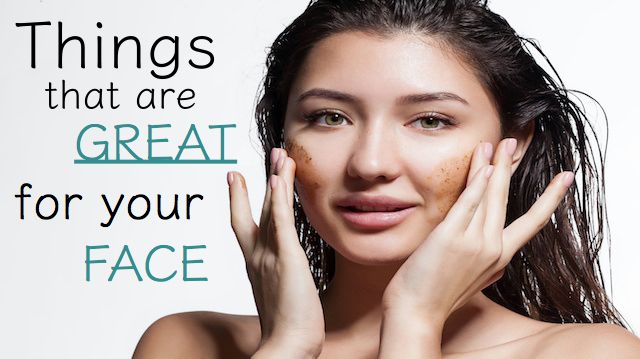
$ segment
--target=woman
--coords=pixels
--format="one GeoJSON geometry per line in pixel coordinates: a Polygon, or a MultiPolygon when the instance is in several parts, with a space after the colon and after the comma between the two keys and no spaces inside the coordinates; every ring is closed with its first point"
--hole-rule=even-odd
{"type": "Polygon", "coordinates": [[[205,312],[185,313],[164,317],[149,328],[136,348],[135,358],[193,357],[320,358],[563,358],[640,358],[640,341],[628,331],[603,290],[597,252],[605,232],[599,143],[590,142],[589,123],[563,86],[538,65],[523,44],[536,45],[518,36],[506,21],[477,0],[438,0],[391,1],[317,0],[277,37],[269,53],[264,89],[256,114],[265,153],[268,184],[259,225],[253,223],[243,176],[237,172],[228,173],[232,225],[246,260],[259,317],[205,312]]]}

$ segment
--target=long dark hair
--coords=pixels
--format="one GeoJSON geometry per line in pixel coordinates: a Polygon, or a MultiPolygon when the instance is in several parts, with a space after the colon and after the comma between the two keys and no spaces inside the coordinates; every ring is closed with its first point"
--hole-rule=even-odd
{"type": "MultiPolygon", "coordinates": [[[[510,193],[507,211],[507,224],[521,216],[531,207],[557,173],[568,170],[576,172],[576,180],[548,223],[529,243],[519,250],[508,265],[502,278],[482,292],[497,303],[511,310],[538,320],[557,323],[608,322],[627,328],[605,292],[598,255],[603,239],[609,238],[604,192],[604,158],[596,133],[581,107],[572,98],[576,91],[567,90],[550,62],[534,41],[518,35],[503,17],[492,12],[485,1],[472,0],[312,0],[306,10],[278,36],[271,47],[266,61],[267,71],[256,110],[256,117],[259,135],[265,154],[269,154],[273,147],[283,147],[283,126],[290,87],[309,51],[317,42],[333,34],[348,31],[361,31],[382,36],[404,31],[431,36],[447,44],[471,65],[480,81],[493,96],[500,115],[503,135],[516,134],[534,125],[533,139],[511,180],[510,193]],[[534,59],[530,46],[543,57],[554,76],[545,71],[534,59]]],[[[333,278],[335,252],[322,239],[307,220],[296,193],[294,209],[299,238],[308,258],[317,289],[322,292],[333,278]]],[[[265,156],[265,172],[268,176],[268,156],[265,156]]]]}

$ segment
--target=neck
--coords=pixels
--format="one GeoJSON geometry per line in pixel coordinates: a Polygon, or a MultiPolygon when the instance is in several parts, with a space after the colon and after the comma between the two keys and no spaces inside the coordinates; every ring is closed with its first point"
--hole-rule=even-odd
{"type": "MultiPolygon", "coordinates": [[[[350,261],[341,256],[336,251],[335,266],[335,275],[327,289],[320,295],[325,317],[326,338],[348,338],[348,340],[364,340],[371,341],[379,339],[380,327],[383,313],[381,308],[382,296],[387,285],[402,263],[372,266],[358,264],[350,261]]],[[[473,346],[477,340],[482,342],[482,334],[497,318],[512,314],[517,315],[495,303],[479,292],[474,296],[462,307],[450,315],[444,326],[442,341],[443,350],[455,351],[463,347],[473,346]]]]}
{"type": "Polygon", "coordinates": [[[401,264],[371,266],[358,264],[346,259],[336,252],[335,263],[335,275],[328,287],[320,296],[325,314],[325,324],[327,333],[333,332],[345,334],[363,334],[373,331],[378,332],[382,316],[381,306],[382,296],[387,285],[401,264]]]}

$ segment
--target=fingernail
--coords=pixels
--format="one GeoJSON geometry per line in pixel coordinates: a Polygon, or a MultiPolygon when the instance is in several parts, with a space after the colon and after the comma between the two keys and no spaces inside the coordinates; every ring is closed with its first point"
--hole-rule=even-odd
{"type": "Polygon", "coordinates": [[[572,184],[575,177],[574,173],[572,172],[567,172],[563,175],[562,180],[563,184],[567,187],[568,187],[572,184]]]}
{"type": "Polygon", "coordinates": [[[492,156],[492,144],[489,142],[483,144],[483,152],[486,158],[486,159],[490,161],[492,156]]]}
{"type": "Polygon", "coordinates": [[[234,180],[234,177],[232,172],[230,171],[228,172],[227,173],[227,181],[229,186],[231,186],[234,180]]]}
{"type": "Polygon", "coordinates": [[[485,177],[488,178],[491,176],[494,170],[494,166],[493,165],[489,165],[485,171],[485,177]]]}
{"type": "Polygon", "coordinates": [[[274,167],[276,163],[278,158],[278,155],[277,148],[275,147],[271,149],[270,158],[270,164],[273,168],[274,167]]]}
{"type": "Polygon", "coordinates": [[[506,143],[505,146],[505,150],[507,155],[512,157],[515,152],[517,144],[517,140],[514,138],[509,138],[506,143]]]}

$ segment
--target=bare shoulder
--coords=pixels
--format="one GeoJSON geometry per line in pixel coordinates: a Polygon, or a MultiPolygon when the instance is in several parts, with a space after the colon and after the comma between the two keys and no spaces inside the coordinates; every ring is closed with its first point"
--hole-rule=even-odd
{"type": "Polygon", "coordinates": [[[538,341],[538,350],[535,359],[554,358],[595,358],[640,359],[640,339],[624,328],[617,325],[604,323],[594,324],[558,324],[538,341]]]}
{"type": "Polygon", "coordinates": [[[139,341],[133,355],[133,359],[143,359],[152,358],[156,359],[171,358],[237,358],[248,357],[257,349],[260,338],[260,329],[258,320],[256,316],[239,315],[214,312],[197,311],[199,312],[187,312],[168,315],[157,320],[148,327],[139,341]]]}

